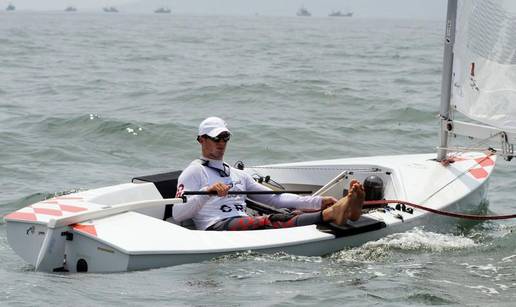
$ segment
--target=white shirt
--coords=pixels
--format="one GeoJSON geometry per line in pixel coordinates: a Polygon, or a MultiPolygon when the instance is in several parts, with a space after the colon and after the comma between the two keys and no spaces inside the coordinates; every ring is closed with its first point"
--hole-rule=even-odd
{"type": "MultiPolygon", "coordinates": [[[[203,157],[202,160],[195,160],[183,171],[178,179],[178,195],[184,191],[205,191],[208,187],[217,182],[221,182],[231,186],[230,191],[270,191],[270,189],[258,183],[248,174],[241,170],[231,167],[219,160],[211,160],[203,157]],[[204,161],[208,161],[209,166],[203,166],[204,161]]],[[[218,221],[226,218],[238,216],[247,216],[246,211],[245,194],[239,195],[229,195],[225,197],[221,197],[208,195],[196,195],[188,196],[186,203],[175,204],[173,207],[173,216],[176,221],[180,222],[184,220],[192,218],[197,228],[204,230],[218,221]]],[[[300,196],[293,194],[285,193],[283,194],[271,194],[249,195],[250,198],[262,203],[274,206],[278,208],[294,208],[321,209],[322,197],[318,196],[300,196]]]]}

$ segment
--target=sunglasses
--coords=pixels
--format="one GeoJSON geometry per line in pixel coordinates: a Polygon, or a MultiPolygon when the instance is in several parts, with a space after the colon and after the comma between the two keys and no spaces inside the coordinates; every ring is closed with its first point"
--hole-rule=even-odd
{"type": "Polygon", "coordinates": [[[223,133],[215,137],[211,137],[208,135],[203,135],[208,139],[209,139],[214,142],[220,142],[221,140],[225,142],[228,142],[230,139],[231,135],[226,133],[223,133]]]}

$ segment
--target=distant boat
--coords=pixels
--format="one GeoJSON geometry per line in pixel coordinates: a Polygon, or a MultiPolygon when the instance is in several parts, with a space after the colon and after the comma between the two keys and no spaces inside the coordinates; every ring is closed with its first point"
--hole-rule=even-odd
{"type": "Polygon", "coordinates": [[[77,10],[76,8],[72,6],[68,6],[65,10],[65,12],[76,12],[77,10]]]}
{"type": "Polygon", "coordinates": [[[111,7],[104,7],[103,10],[105,12],[113,13],[117,13],[119,12],[117,8],[113,6],[109,6],[111,7]]]}
{"type": "Polygon", "coordinates": [[[6,11],[14,11],[16,8],[13,4],[9,3],[10,4],[6,7],[6,11]]]}
{"type": "Polygon", "coordinates": [[[296,15],[299,16],[311,16],[311,14],[306,8],[302,7],[297,11],[296,15]]]}
{"type": "Polygon", "coordinates": [[[334,17],[351,17],[353,16],[353,12],[349,12],[344,14],[340,11],[333,11],[327,16],[334,17]]]}
{"type": "Polygon", "coordinates": [[[153,12],[155,13],[159,13],[170,14],[171,12],[171,10],[169,8],[161,7],[157,9],[153,12]]]}

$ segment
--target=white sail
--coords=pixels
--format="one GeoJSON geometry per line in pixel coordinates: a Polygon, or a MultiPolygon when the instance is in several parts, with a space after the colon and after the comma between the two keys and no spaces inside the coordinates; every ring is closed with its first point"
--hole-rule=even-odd
{"type": "Polygon", "coordinates": [[[516,30],[516,0],[459,0],[457,10],[456,31],[454,48],[451,105],[455,109],[470,118],[501,129],[508,132],[516,132],[516,30]]]}

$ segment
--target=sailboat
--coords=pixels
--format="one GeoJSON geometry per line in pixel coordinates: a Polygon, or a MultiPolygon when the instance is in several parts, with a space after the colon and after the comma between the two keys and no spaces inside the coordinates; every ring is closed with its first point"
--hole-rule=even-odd
{"type": "Polygon", "coordinates": [[[108,6],[110,7],[104,7],[103,10],[104,12],[111,13],[117,13],[119,12],[117,8],[113,6],[108,6]]]}
{"type": "Polygon", "coordinates": [[[353,16],[353,12],[342,13],[340,10],[336,10],[338,11],[333,11],[327,16],[332,17],[351,17],[353,16]]]}
{"type": "MultiPolygon", "coordinates": [[[[180,171],[136,177],[130,182],[56,197],[27,206],[5,216],[8,241],[13,250],[38,271],[53,272],[115,272],[147,269],[203,261],[225,254],[249,250],[266,253],[279,251],[304,256],[324,255],[419,226],[444,231],[457,223],[456,216],[472,217],[487,204],[487,186],[498,156],[511,160],[516,129],[516,78],[516,64],[512,44],[516,31],[512,26],[516,4],[511,1],[493,1],[449,0],[445,31],[440,116],[440,143],[436,153],[390,156],[361,157],[256,166],[237,165],[262,184],[271,186],[278,191],[307,190],[314,194],[342,197],[353,178],[365,183],[373,177],[373,193],[367,192],[368,206],[359,220],[340,226],[330,224],[247,231],[199,231],[187,223],[176,223],[171,215],[173,205],[187,200],[188,196],[176,198],[176,185],[180,171]],[[484,150],[452,146],[450,141],[459,135],[493,141],[501,148],[488,147],[484,150]],[[476,122],[457,121],[454,117],[457,111],[476,122]]],[[[258,212],[268,213],[272,209],[265,204],[249,203],[248,207],[258,212]]]]}
{"type": "Polygon", "coordinates": [[[172,11],[168,8],[165,7],[161,7],[157,9],[153,12],[155,13],[170,14],[171,12],[172,11]]]}
{"type": "Polygon", "coordinates": [[[296,15],[299,16],[310,17],[311,15],[311,14],[305,7],[301,7],[297,12],[296,15]]]}

